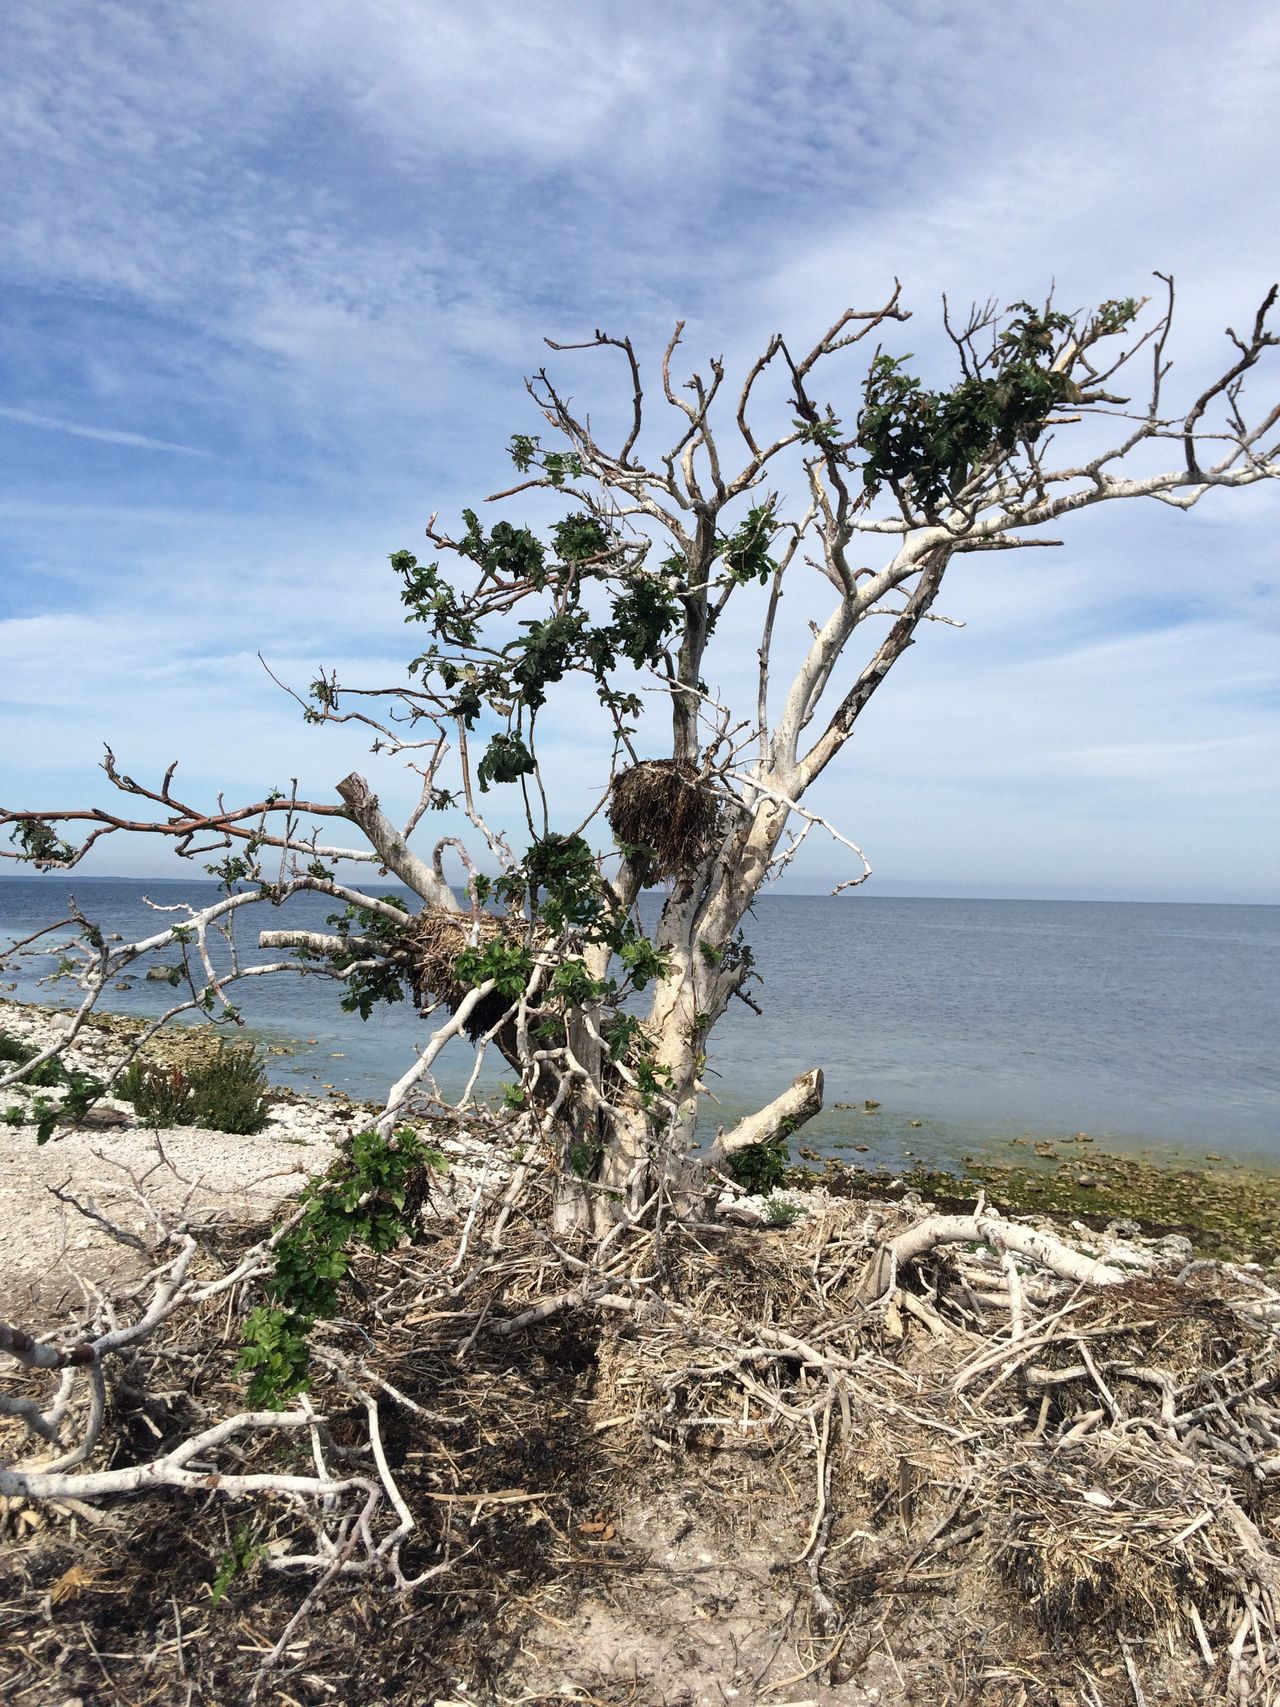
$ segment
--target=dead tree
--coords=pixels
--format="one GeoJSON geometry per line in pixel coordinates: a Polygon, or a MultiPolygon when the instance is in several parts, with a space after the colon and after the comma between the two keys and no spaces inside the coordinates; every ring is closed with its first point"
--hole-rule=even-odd
{"type": "MultiPolygon", "coordinates": [[[[22,856],[45,868],[70,868],[103,836],[142,830],[169,835],[184,856],[220,843],[227,898],[149,942],[114,948],[81,919],[85,1011],[132,958],[167,939],[183,944],[188,1002],[221,1012],[230,978],[263,974],[260,965],[216,973],[205,938],[248,898],[319,889],[350,905],[351,925],[331,934],[280,928],[261,937],[290,966],[337,975],[358,1006],[407,992],[436,1022],[431,1041],[389,1095],[383,1130],[399,1119],[447,1039],[463,1033],[507,1059],[520,1083],[511,1096],[560,1181],[560,1224],[607,1228],[651,1214],[690,1155],[708,1037],[732,999],[747,998],[752,959],[741,926],[752,901],[816,830],[849,850],[854,885],[870,872],[857,846],[804,802],[887,676],[931,619],[951,563],[966,554],[1059,545],[1052,531],[1080,509],[1144,497],[1185,511],[1212,494],[1280,476],[1274,434],[1280,406],[1246,409],[1244,382],[1272,344],[1273,287],[1215,383],[1175,406],[1166,397],[1174,286],[1163,278],[1161,307],[1126,299],[1075,314],[1021,303],[946,320],[958,372],[949,389],[928,390],[884,342],[906,315],[898,286],[876,310],[847,312],[805,350],[776,335],[732,389],[720,360],[677,384],[678,325],[659,363],[656,424],[632,341],[598,332],[583,344],[551,347],[620,359],[629,397],[626,428],[615,450],[545,368],[527,384],[546,431],[511,440],[518,481],[488,501],[510,507],[549,493],[564,513],[547,529],[465,515],[461,532],[426,528],[436,561],[395,553],[407,614],[428,636],[407,684],[353,688],[322,675],[300,699],[311,722],[356,721],[421,774],[421,798],[406,825],[393,825],[364,778],[347,776],[331,801],[275,796],[232,810],[194,807],[174,794],[173,770],[152,790],[105,761],[111,783],[149,806],[141,818],[95,809],[4,809],[22,856]],[[543,787],[536,738],[560,682],[574,675],[593,685],[611,783],[599,804],[617,845],[606,859],[543,787]],[[707,686],[719,622],[752,599],[758,608],[758,674],[751,704],[722,705],[707,686]],[[496,787],[520,790],[529,842],[519,850],[485,821],[482,794],[496,787]],[[429,856],[414,850],[424,817],[453,810],[500,875],[481,876],[461,833],[441,836],[429,856]],[[419,904],[409,912],[335,875],[350,860],[396,875],[419,904]],[[817,610],[798,669],[778,680],[774,645],[795,610],[817,610]],[[790,400],[769,429],[757,419],[756,394],[781,377],[790,400]],[[663,890],[657,926],[645,930],[635,904],[646,886],[663,890]],[[359,833],[356,846],[331,846],[320,826],[337,817],[359,833]],[[459,902],[443,867],[450,849],[461,856],[467,899],[459,902]],[[641,706],[652,691],[667,702],[662,739],[641,706]],[[849,366],[856,346],[873,352],[860,377],[849,366]],[[805,495],[789,509],[778,495],[783,481],[805,495]],[[1167,467],[1151,473],[1153,447],[1169,451],[1167,467]],[[1142,375],[1140,399],[1119,388],[1142,375]]],[[[813,1072],[719,1145],[720,1155],[792,1130],[821,1107],[821,1075],[813,1072]]]]}

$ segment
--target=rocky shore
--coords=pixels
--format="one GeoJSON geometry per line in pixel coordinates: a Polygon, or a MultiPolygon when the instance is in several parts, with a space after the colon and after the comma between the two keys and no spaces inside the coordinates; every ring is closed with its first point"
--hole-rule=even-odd
{"type": "MultiPolygon", "coordinates": [[[[155,1235],[139,1190],[162,1212],[258,1228],[332,1159],[344,1136],[371,1110],[335,1090],[316,1097],[276,1088],[266,1130],[250,1137],[175,1126],[156,1132],[138,1120],[130,1103],[104,1096],[87,1123],[38,1148],[32,1123],[0,1125],[0,1147],[6,1164],[0,1188],[0,1291],[45,1314],[79,1303],[87,1281],[99,1284],[141,1272],[141,1261],[66,1200],[89,1200],[131,1229],[155,1235]]],[[[1003,1211],[1126,1240],[1134,1235],[1182,1244],[1189,1255],[1273,1266],[1280,1260],[1280,1171],[1266,1172],[1221,1158],[1199,1164],[1110,1153],[1083,1133],[1024,1149],[1018,1159],[967,1158],[963,1174],[918,1166],[895,1175],[804,1151],[784,1190],[764,1199],[739,1194],[727,1217],[750,1225],[781,1226],[812,1211],[831,1198],[911,1199],[958,1211],[982,1189],[1003,1211]]],[[[94,1013],[65,1055],[66,1064],[106,1079],[149,1027],[137,1016],[94,1013]]],[[[489,1144],[455,1132],[432,1138],[451,1159],[447,1195],[464,1203],[482,1174],[508,1166],[489,1144]]],[[[195,1065],[221,1046],[225,1033],[210,1026],[171,1026],[148,1040],[141,1049],[142,1060],[175,1066],[195,1065]]],[[[0,999],[0,1032],[42,1049],[66,1032],[72,1010],[0,999]]],[[[32,1101],[32,1092],[0,1091],[0,1113],[32,1101]]]]}
{"type": "Polygon", "coordinates": [[[835,1196],[900,1198],[910,1194],[956,1211],[982,1191],[1006,1213],[1099,1231],[1118,1227],[1122,1234],[1137,1230],[1157,1240],[1179,1239],[1191,1256],[1275,1267],[1280,1265],[1280,1172],[1223,1159],[1192,1164],[1182,1157],[1157,1158],[1108,1151],[1091,1140],[1071,1139],[1045,1145],[1015,1161],[969,1156],[958,1174],[920,1165],[896,1175],[849,1165],[832,1157],[813,1172],[835,1196]]]}

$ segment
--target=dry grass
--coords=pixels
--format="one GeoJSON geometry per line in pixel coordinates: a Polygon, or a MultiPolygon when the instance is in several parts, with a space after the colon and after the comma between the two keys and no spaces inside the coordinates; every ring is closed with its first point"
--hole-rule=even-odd
{"type": "MultiPolygon", "coordinates": [[[[510,1707],[566,1698],[647,1704],[733,1700],[865,1703],[867,1686],[933,1707],[1274,1701],[1280,1498],[1263,1465],[1280,1437],[1280,1296],[1266,1276],[1213,1264],[1177,1276],[1146,1250],[1147,1273],[1106,1292],[1027,1287],[1015,1336],[996,1258],[982,1251],[931,1259],[874,1307],[858,1303],[857,1285],[875,1244],[918,1213],[905,1205],[835,1202],[786,1232],[673,1224],[613,1241],[606,1271],[592,1269],[586,1247],[556,1248],[540,1197],[524,1196],[497,1252],[488,1245],[496,1208],[473,1225],[427,1220],[423,1245],[359,1265],[350,1321],[326,1329],[325,1341],[382,1383],[381,1431],[392,1473],[418,1524],[402,1559],[406,1572],[443,1568],[407,1601],[371,1578],[335,1581],[269,1679],[261,1700],[376,1704],[461,1699],[510,1707]]],[[[244,1700],[247,1677],[300,1603],[306,1587],[257,1561],[213,1608],[209,1586],[239,1530],[257,1546],[297,1545],[305,1522],[288,1504],[195,1503],[175,1495],[117,1502],[104,1529],[71,1512],[12,1510],[0,1610],[0,1675],[10,1700],[120,1699],[151,1704],[244,1700]]],[[[234,1400],[235,1320],[212,1311],[141,1360],[114,1396],[114,1453],[144,1455],[234,1400]]],[[[338,1445],[359,1463],[369,1449],[365,1412],[329,1367],[312,1395],[338,1445]]],[[[254,1445],[252,1463],[283,1465],[306,1446],[254,1445]]]]}

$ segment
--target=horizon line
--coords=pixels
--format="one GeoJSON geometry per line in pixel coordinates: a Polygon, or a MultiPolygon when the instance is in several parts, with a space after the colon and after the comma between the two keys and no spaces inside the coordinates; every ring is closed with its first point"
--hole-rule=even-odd
{"type": "MultiPolygon", "coordinates": [[[[838,894],[816,885],[810,888],[770,888],[757,895],[752,905],[772,899],[816,899],[878,901],[944,901],[1088,905],[1210,906],[1280,908],[1280,900],[1248,899],[1147,897],[1127,895],[988,893],[914,892],[890,894],[857,889],[838,894]]],[[[206,875],[128,874],[85,874],[78,881],[92,883],[182,883],[222,887],[216,878],[206,875]]],[[[0,881],[7,879],[45,880],[60,873],[0,870],[0,881]]],[[[410,893],[406,884],[382,881],[363,886],[370,889],[403,889],[410,893]]],[[[662,892],[657,887],[642,891],[646,896],[662,892]]],[[[886,880],[895,884],[910,880],[886,880]]]]}

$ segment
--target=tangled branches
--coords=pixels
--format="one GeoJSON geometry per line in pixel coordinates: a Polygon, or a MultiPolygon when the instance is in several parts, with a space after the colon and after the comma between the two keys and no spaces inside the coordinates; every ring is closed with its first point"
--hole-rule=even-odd
{"type": "Polygon", "coordinates": [[[1011,1666],[1052,1637],[1063,1676],[1109,1703],[1108,1666],[1121,1662],[1150,1686],[1199,1672],[1236,1701],[1261,1701],[1265,1670],[1279,1663],[1275,1529],[1280,1478],[1280,1293],[1262,1273],[1194,1262],[1143,1239],[1077,1235],[1070,1246],[979,1203],[962,1230],[916,1206],[810,1198],[807,1218],[783,1233],[660,1214],[620,1223],[605,1242],[556,1235],[552,1194],[533,1172],[455,1137],[440,1142],[465,1168],[415,1215],[415,1242],[351,1259],[350,1318],[317,1324],[310,1390],[281,1409],[235,1407],[234,1347],[207,1331],[215,1309],[236,1323],[269,1282],[298,1213],[271,1237],[222,1262],[207,1239],[182,1230],[127,1322],[55,1340],[5,1337],[28,1374],[4,1406],[13,1427],[60,1456],[14,1455],[0,1485],[10,1499],[94,1502],[161,1491],[250,1512],[243,1570],[310,1584],[302,1600],[281,1604],[259,1675],[298,1669],[310,1609],[360,1583],[397,1595],[430,1580],[447,1683],[468,1675],[447,1608],[483,1604],[496,1629],[555,1632],[584,1586],[575,1574],[592,1536],[618,1533],[603,1558],[645,1571],[645,1510],[673,1498],[710,1547],[733,1549],[715,1493],[747,1461],[776,1508],[768,1545],[806,1610],[768,1628],[776,1658],[810,1676],[851,1677],[890,1630],[904,1637],[956,1573],[1003,1616],[1003,1636],[969,1630],[970,1652],[1011,1666]],[[142,1416],[155,1440],[144,1454],[126,1420],[142,1416]],[[1102,1286],[1072,1275],[1064,1250],[1102,1286]],[[33,1389],[56,1379],[52,1403],[33,1389]]]}

